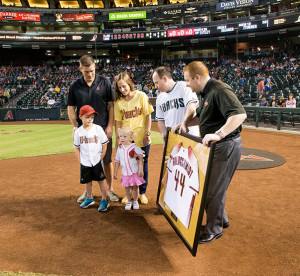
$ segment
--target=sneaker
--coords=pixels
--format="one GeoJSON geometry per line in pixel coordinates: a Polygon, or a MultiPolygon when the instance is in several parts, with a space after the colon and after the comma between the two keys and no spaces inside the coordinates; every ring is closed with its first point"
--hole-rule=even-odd
{"type": "Polygon", "coordinates": [[[131,210],[132,204],[132,202],[130,201],[128,201],[125,206],[125,210],[131,210]]]}
{"type": "Polygon", "coordinates": [[[138,210],[139,208],[139,206],[138,201],[134,201],[133,204],[133,210],[138,210]]]}
{"type": "Polygon", "coordinates": [[[86,197],[84,201],[80,205],[81,208],[87,208],[95,203],[94,199],[92,198],[90,198],[86,197]]]}
{"type": "Polygon", "coordinates": [[[102,199],[100,203],[100,205],[98,209],[98,211],[103,212],[105,212],[109,206],[109,204],[107,200],[102,199]]]}
{"type": "Polygon", "coordinates": [[[109,191],[108,194],[108,196],[111,202],[118,202],[119,201],[119,197],[117,195],[114,191],[109,191]]]}
{"type": "Polygon", "coordinates": [[[128,200],[126,195],[122,200],[121,203],[123,204],[127,204],[128,200]]]}
{"type": "Polygon", "coordinates": [[[144,205],[148,204],[148,200],[146,196],[144,195],[146,194],[144,194],[140,196],[140,202],[143,206],[144,205]]]}
{"type": "Polygon", "coordinates": [[[83,203],[84,201],[87,197],[87,192],[85,191],[77,200],[78,203],[83,203]]]}

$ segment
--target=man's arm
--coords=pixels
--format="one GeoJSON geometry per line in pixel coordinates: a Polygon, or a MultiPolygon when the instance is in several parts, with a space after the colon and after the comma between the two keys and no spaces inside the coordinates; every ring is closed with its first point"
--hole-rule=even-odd
{"type": "Polygon", "coordinates": [[[175,133],[178,129],[178,133],[187,133],[188,131],[188,126],[192,126],[199,125],[199,122],[197,117],[195,116],[194,118],[194,115],[196,111],[196,106],[197,106],[196,102],[192,102],[187,106],[187,110],[183,121],[182,123],[177,125],[172,128],[172,132],[175,133]]]}
{"type": "Polygon", "coordinates": [[[73,136],[74,134],[74,133],[78,128],[76,117],[76,113],[75,112],[76,106],[69,106],[67,107],[68,115],[71,125],[73,126],[73,136]]]}
{"type": "Polygon", "coordinates": [[[108,110],[109,116],[108,125],[105,130],[105,132],[108,138],[110,139],[112,137],[113,133],[113,129],[114,113],[114,105],[112,101],[110,102],[108,102],[108,110]]]}
{"type": "Polygon", "coordinates": [[[76,106],[69,106],[67,107],[68,115],[71,125],[75,128],[76,127],[77,129],[77,123],[75,110],[76,108],[76,106]]]}
{"type": "Polygon", "coordinates": [[[165,126],[165,120],[158,120],[158,127],[160,131],[161,136],[164,142],[165,142],[166,137],[167,133],[167,130],[165,126]]]}
{"type": "Polygon", "coordinates": [[[222,132],[221,133],[221,136],[215,133],[210,134],[206,134],[202,141],[202,142],[204,146],[208,146],[209,142],[211,141],[215,142],[219,141],[224,138],[229,134],[239,127],[247,117],[246,113],[242,113],[244,114],[240,114],[234,115],[229,117],[226,122],[218,131],[222,132]]]}

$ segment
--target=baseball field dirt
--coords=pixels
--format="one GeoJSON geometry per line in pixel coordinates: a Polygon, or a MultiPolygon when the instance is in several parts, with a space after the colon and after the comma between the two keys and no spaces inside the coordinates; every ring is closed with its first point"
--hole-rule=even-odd
{"type": "MultiPolygon", "coordinates": [[[[147,195],[150,203],[136,211],[125,211],[122,203],[112,203],[106,213],[97,212],[100,196],[99,187],[94,183],[94,192],[98,203],[89,209],[81,209],[76,201],[77,197],[83,193],[84,186],[79,184],[79,166],[74,154],[66,154],[6,160],[0,161],[1,172],[0,207],[0,271],[10,271],[37,272],[46,274],[69,275],[293,275],[299,275],[299,236],[300,147],[300,140],[298,135],[244,129],[242,133],[243,143],[245,147],[269,151],[282,155],[287,161],[282,166],[260,170],[238,170],[228,188],[226,208],[231,226],[223,231],[223,237],[209,244],[199,245],[196,258],[192,256],[162,215],[157,212],[156,200],[163,149],[162,145],[151,146],[149,161],[149,181],[147,195]]],[[[115,191],[122,198],[126,194],[119,182],[120,177],[114,183],[115,191]]],[[[155,122],[152,128],[158,130],[155,122]]]]}

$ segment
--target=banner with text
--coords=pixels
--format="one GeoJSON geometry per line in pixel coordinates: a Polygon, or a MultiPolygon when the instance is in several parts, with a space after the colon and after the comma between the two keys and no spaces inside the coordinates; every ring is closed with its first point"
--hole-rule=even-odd
{"type": "Polygon", "coordinates": [[[259,0],[234,0],[232,1],[228,1],[217,3],[216,4],[216,11],[221,11],[226,10],[239,8],[253,6],[259,5],[259,0]]]}
{"type": "Polygon", "coordinates": [[[40,21],[40,14],[36,13],[26,13],[8,12],[0,12],[0,20],[6,20],[23,21],[40,21]]]}
{"type": "Polygon", "coordinates": [[[57,15],[56,13],[56,21],[59,22],[84,22],[82,21],[89,22],[93,22],[94,20],[94,15],[92,14],[62,14],[58,13],[57,15]]]}
{"type": "Polygon", "coordinates": [[[121,20],[126,20],[141,19],[145,19],[146,17],[146,11],[138,11],[134,12],[127,12],[113,13],[109,13],[109,19],[110,21],[121,20]]]}

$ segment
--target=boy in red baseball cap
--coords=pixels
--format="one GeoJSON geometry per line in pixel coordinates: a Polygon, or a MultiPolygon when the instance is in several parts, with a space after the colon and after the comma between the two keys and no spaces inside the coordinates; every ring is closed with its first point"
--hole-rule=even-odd
{"type": "Polygon", "coordinates": [[[87,196],[83,203],[79,206],[82,208],[87,208],[95,203],[94,197],[92,195],[92,181],[97,181],[99,184],[102,197],[98,211],[105,212],[109,205],[107,198],[107,189],[104,182],[105,176],[102,164],[102,161],[106,152],[107,144],[109,141],[102,127],[93,123],[95,114],[98,115],[98,114],[91,105],[87,105],[80,107],[79,117],[82,121],[82,126],[77,129],[74,134],[74,144],[75,154],[80,163],[80,183],[85,184],[87,196]]]}

